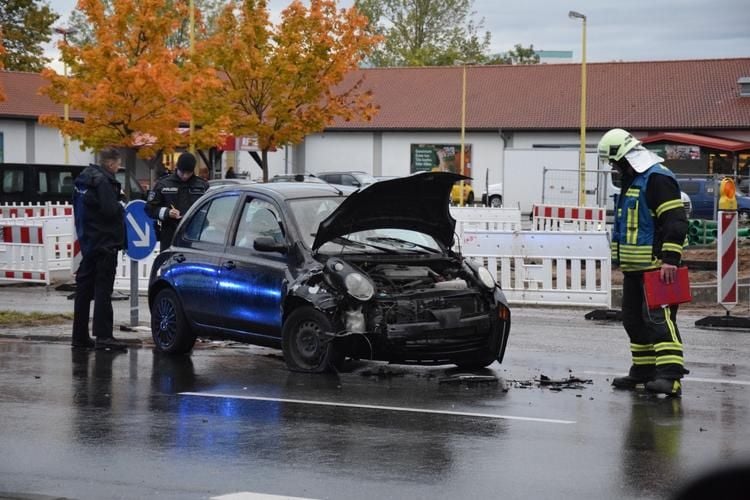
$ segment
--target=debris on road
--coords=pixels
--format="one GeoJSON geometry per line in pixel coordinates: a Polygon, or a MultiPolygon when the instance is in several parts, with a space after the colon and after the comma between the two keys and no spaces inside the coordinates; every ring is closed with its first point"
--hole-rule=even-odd
{"type": "Polygon", "coordinates": [[[593,380],[589,379],[584,379],[571,375],[567,378],[559,379],[552,379],[542,373],[538,379],[526,380],[509,380],[509,382],[513,384],[513,387],[523,389],[537,387],[543,387],[553,391],[560,391],[564,389],[584,389],[586,385],[593,384],[593,380]]]}

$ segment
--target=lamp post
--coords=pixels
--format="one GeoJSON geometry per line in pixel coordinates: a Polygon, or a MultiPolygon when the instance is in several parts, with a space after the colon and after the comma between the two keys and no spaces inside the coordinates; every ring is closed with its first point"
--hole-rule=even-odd
{"type": "MultiPolygon", "coordinates": [[[[189,17],[189,48],[191,61],[194,55],[195,35],[195,15],[194,0],[189,0],[189,7],[190,12],[189,17]]],[[[189,146],[189,150],[191,153],[195,153],[194,135],[194,130],[195,126],[194,122],[192,104],[192,98],[191,100],[190,112],[189,133],[190,139],[189,146]]]]}
{"type": "Polygon", "coordinates": [[[585,15],[575,11],[569,11],[569,19],[582,19],[582,48],[581,71],[581,92],[580,115],[580,141],[579,164],[579,206],[585,206],[585,181],[586,159],[586,79],[586,21],[587,19],[585,15]]]}
{"type": "MultiPolygon", "coordinates": [[[[53,28],[54,32],[62,35],[63,37],[64,44],[67,45],[67,36],[74,34],[78,31],[73,28],[55,27],[57,28],[53,28]]],[[[64,144],[64,163],[69,165],[69,136],[65,133],[63,134],[64,144]]],[[[66,123],[69,119],[69,103],[66,95],[66,100],[64,104],[64,120],[66,123]]],[[[63,60],[64,77],[67,79],[68,74],[67,69],[67,65],[64,59],[63,60]]]]}

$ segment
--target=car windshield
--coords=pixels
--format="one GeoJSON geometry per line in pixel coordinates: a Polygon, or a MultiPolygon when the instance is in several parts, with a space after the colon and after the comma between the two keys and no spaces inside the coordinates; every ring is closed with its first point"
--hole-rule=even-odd
{"type": "Polygon", "coordinates": [[[323,197],[319,198],[310,198],[289,200],[288,204],[302,236],[304,242],[308,247],[312,247],[317,229],[320,223],[326,218],[341,204],[344,199],[343,197],[323,197]]]}

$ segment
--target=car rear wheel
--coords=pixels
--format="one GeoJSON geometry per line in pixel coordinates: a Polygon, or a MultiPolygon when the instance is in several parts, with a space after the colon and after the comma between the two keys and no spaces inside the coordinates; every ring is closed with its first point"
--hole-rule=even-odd
{"type": "Polygon", "coordinates": [[[466,204],[471,205],[474,203],[474,194],[473,192],[469,192],[466,202],[466,204]]]}
{"type": "Polygon", "coordinates": [[[489,198],[489,206],[495,208],[500,208],[502,205],[502,200],[501,196],[497,195],[494,195],[489,198]]]}
{"type": "Polygon", "coordinates": [[[309,306],[304,306],[294,311],[287,319],[283,326],[282,333],[282,347],[285,361],[288,368],[293,371],[311,373],[319,373],[338,370],[343,362],[345,356],[337,350],[330,334],[333,330],[330,320],[325,314],[309,306]]]}
{"type": "Polygon", "coordinates": [[[182,306],[179,299],[174,291],[170,289],[164,289],[157,294],[154,300],[151,312],[151,327],[153,340],[158,351],[171,354],[182,354],[190,352],[194,345],[196,337],[190,329],[185,318],[182,306]]]}
{"type": "Polygon", "coordinates": [[[741,223],[745,224],[749,222],[750,222],[750,211],[739,211],[738,216],[738,221],[741,223]]]}

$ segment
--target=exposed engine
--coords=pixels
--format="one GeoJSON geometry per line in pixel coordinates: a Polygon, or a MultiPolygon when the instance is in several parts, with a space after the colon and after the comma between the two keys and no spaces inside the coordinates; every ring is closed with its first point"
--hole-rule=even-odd
{"type": "Polygon", "coordinates": [[[436,288],[443,289],[459,290],[469,288],[466,280],[458,277],[458,269],[446,269],[441,274],[426,266],[412,266],[392,264],[378,264],[367,271],[369,275],[376,285],[379,296],[402,294],[410,290],[419,291],[436,288]]]}

